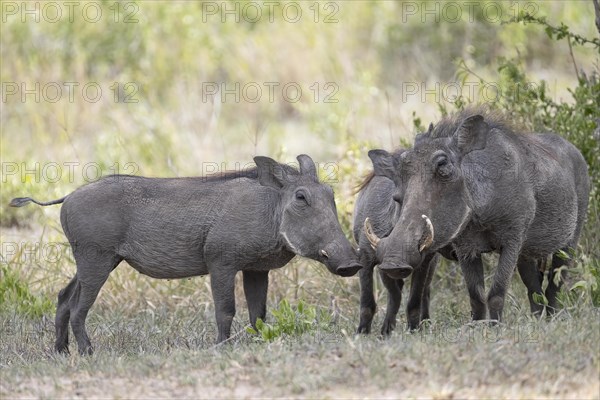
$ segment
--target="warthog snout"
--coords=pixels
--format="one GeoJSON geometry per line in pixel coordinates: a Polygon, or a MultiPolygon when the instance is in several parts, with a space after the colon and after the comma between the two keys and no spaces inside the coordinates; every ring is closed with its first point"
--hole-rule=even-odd
{"type": "Polygon", "coordinates": [[[404,264],[398,264],[387,262],[385,262],[379,265],[380,270],[390,277],[394,279],[405,279],[409,277],[413,271],[413,269],[410,265],[404,264]]]}
{"type": "Polygon", "coordinates": [[[323,262],[331,272],[339,276],[348,277],[355,275],[363,266],[358,261],[358,255],[356,251],[344,237],[342,239],[332,242],[319,251],[319,255],[322,257],[321,262],[323,262]]]}
{"type": "Polygon", "coordinates": [[[335,272],[338,275],[344,277],[349,277],[355,275],[361,268],[362,270],[362,265],[358,263],[354,262],[352,262],[352,263],[338,267],[335,272]]]}
{"type": "Polygon", "coordinates": [[[424,215],[422,217],[425,222],[426,228],[421,236],[422,237],[418,246],[409,246],[410,248],[415,247],[411,251],[407,251],[402,255],[397,253],[394,248],[388,249],[390,242],[390,237],[380,238],[375,234],[369,218],[365,219],[363,228],[366,236],[370,243],[372,248],[376,251],[377,258],[380,262],[379,269],[393,279],[404,279],[409,277],[413,271],[412,265],[418,265],[421,261],[421,253],[429,247],[433,241],[434,237],[433,228],[429,218],[424,215]]]}

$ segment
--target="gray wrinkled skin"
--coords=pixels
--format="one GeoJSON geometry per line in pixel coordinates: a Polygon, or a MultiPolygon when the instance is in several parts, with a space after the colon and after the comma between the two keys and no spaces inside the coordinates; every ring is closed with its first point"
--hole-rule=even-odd
{"type": "Polygon", "coordinates": [[[542,259],[554,252],[545,296],[548,300],[548,313],[557,307],[557,294],[560,288],[553,280],[556,268],[568,263],[555,253],[560,250],[567,251],[576,247],[586,214],[590,184],[585,161],[579,151],[565,139],[553,134],[523,134],[513,132],[500,116],[488,114],[484,117],[476,110],[467,110],[454,118],[442,120],[432,131],[417,138],[413,149],[403,154],[400,161],[401,184],[404,191],[404,202],[400,218],[388,238],[382,240],[378,255],[390,270],[417,265],[432,252],[451,243],[457,253],[470,295],[473,320],[485,319],[489,308],[489,319],[500,321],[508,285],[516,266],[527,288],[532,311],[539,314],[544,307],[533,302],[533,293],[542,294],[543,272],[539,272],[537,259],[542,259]],[[492,251],[499,252],[499,261],[486,298],[481,254],[492,251]],[[421,254],[418,249],[425,230],[421,215],[428,215],[434,227],[435,238],[431,246],[421,254]]]}
{"type": "MultiPolygon", "coordinates": [[[[365,234],[363,227],[366,217],[370,220],[375,234],[381,238],[388,236],[399,218],[404,194],[401,185],[395,185],[398,178],[397,170],[400,157],[405,150],[401,149],[391,154],[383,150],[370,150],[369,155],[373,162],[374,172],[369,175],[361,186],[354,209],[354,238],[359,245],[360,263],[364,266],[360,273],[361,294],[360,307],[360,319],[357,333],[370,333],[372,321],[376,310],[376,303],[373,292],[373,269],[379,262],[365,234]]],[[[422,321],[429,319],[430,284],[439,258],[432,253],[412,272],[410,293],[406,312],[409,330],[417,329],[422,321]]],[[[387,309],[381,331],[382,335],[389,335],[395,327],[397,314],[400,306],[404,279],[392,277],[383,270],[379,269],[380,276],[388,293],[387,309]]],[[[453,258],[451,249],[442,249],[441,253],[446,257],[453,258]]]]}
{"type": "MultiPolygon", "coordinates": [[[[111,272],[123,260],[141,273],[155,278],[172,279],[210,274],[218,331],[218,343],[228,339],[235,310],[234,279],[237,272],[242,270],[244,287],[251,323],[266,316],[266,302],[269,270],[285,266],[296,254],[322,262],[333,273],[343,276],[354,275],[360,268],[355,250],[344,235],[338,220],[332,188],[318,182],[315,165],[309,156],[303,155],[298,157],[300,172],[266,157],[255,157],[256,169],[217,177],[179,178],[148,178],[132,176],[110,176],[78,189],[64,198],[60,216],[63,229],[72,247],[77,266],[77,274],[59,294],[56,317],[56,351],[68,353],[68,328],[69,320],[81,354],[92,353],[92,347],[85,329],[85,319],[101,288],[111,272]]],[[[59,202],[40,203],[28,198],[17,198],[10,203],[14,206],[21,206],[31,201],[44,205],[59,202]]]]}

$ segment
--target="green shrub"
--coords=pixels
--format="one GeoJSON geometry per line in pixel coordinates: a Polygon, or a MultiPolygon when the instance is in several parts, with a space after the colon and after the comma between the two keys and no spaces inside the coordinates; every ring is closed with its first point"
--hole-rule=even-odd
{"type": "Polygon", "coordinates": [[[271,324],[265,322],[260,319],[257,320],[256,329],[252,328],[247,328],[247,332],[256,335],[256,340],[268,342],[283,336],[298,336],[310,331],[321,329],[326,329],[330,325],[331,319],[327,313],[317,309],[313,306],[308,305],[300,299],[296,307],[292,307],[288,301],[284,299],[280,302],[278,307],[271,312],[275,321],[271,324]]]}
{"type": "Polygon", "coordinates": [[[51,313],[54,307],[53,302],[45,296],[37,296],[31,293],[26,283],[19,278],[18,274],[6,265],[0,267],[0,310],[5,311],[13,310],[21,314],[31,317],[39,317],[45,314],[51,313]]]}

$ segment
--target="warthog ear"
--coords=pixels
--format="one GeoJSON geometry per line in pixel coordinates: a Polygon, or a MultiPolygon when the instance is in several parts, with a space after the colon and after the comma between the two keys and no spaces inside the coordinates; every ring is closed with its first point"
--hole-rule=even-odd
{"type": "Polygon", "coordinates": [[[257,156],[253,158],[257,166],[258,179],[260,184],[264,186],[269,186],[278,189],[282,188],[287,180],[286,174],[282,166],[274,160],[268,157],[261,156],[257,156]]]}
{"type": "Polygon", "coordinates": [[[311,157],[305,154],[297,155],[297,159],[299,163],[300,169],[300,174],[310,176],[317,180],[318,180],[317,170],[315,164],[311,158],[311,157]]]}
{"type": "Polygon", "coordinates": [[[458,147],[463,155],[475,150],[480,150],[485,148],[487,138],[489,130],[489,125],[484,121],[484,117],[478,114],[478,115],[471,116],[465,119],[454,135],[458,147]]]}
{"type": "Polygon", "coordinates": [[[368,155],[372,161],[375,175],[388,177],[389,179],[394,180],[398,163],[393,155],[384,150],[379,149],[369,150],[368,155]]]}

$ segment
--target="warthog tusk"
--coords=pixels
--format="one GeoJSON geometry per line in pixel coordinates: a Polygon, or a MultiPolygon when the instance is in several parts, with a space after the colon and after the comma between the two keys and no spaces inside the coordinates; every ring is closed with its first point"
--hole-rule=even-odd
{"type": "Polygon", "coordinates": [[[373,228],[370,221],[368,217],[367,217],[364,222],[364,228],[365,234],[370,243],[371,246],[375,251],[380,241],[380,238],[373,232],[373,228]]]}
{"type": "Polygon", "coordinates": [[[329,257],[328,253],[324,250],[320,250],[321,255],[322,255],[327,258],[329,258],[329,257]]]}
{"type": "Polygon", "coordinates": [[[425,221],[427,228],[427,232],[425,238],[419,248],[419,252],[421,253],[426,249],[433,243],[434,237],[434,229],[432,224],[430,220],[427,216],[423,214],[422,217],[425,221]]]}

